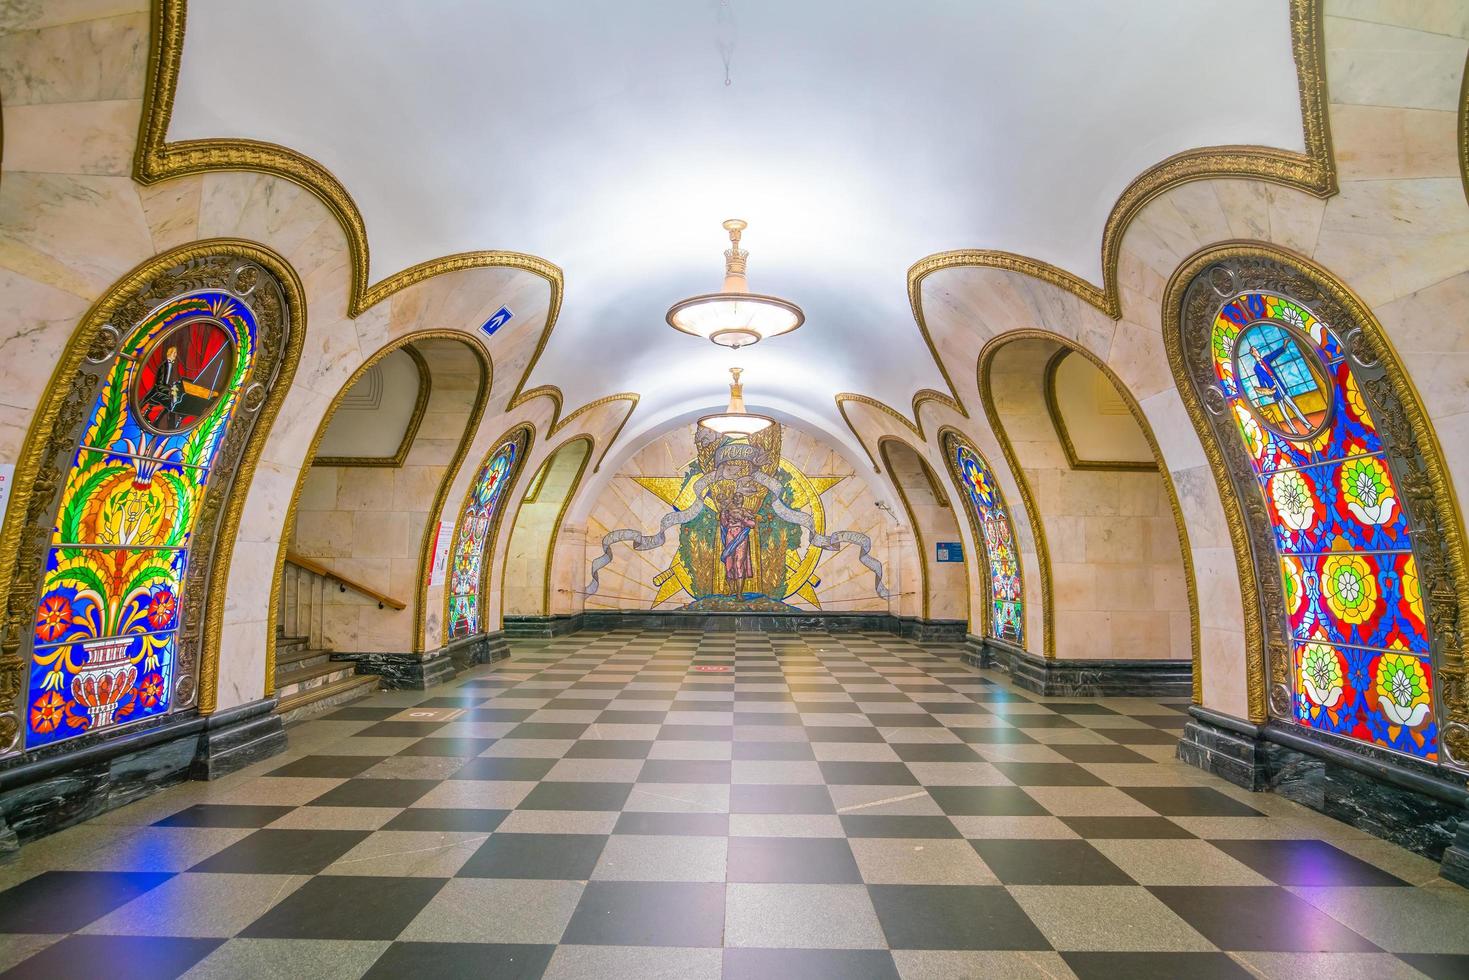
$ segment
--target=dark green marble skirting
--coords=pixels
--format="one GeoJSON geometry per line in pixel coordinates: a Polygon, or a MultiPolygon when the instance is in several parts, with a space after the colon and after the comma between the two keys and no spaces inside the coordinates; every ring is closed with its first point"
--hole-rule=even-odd
{"type": "Polygon", "coordinates": [[[1014,683],[1027,690],[1049,697],[1189,697],[1192,692],[1192,663],[1188,661],[1164,660],[1076,660],[1043,658],[1006,642],[970,635],[965,637],[965,660],[973,665],[1008,670],[1014,683]]]}

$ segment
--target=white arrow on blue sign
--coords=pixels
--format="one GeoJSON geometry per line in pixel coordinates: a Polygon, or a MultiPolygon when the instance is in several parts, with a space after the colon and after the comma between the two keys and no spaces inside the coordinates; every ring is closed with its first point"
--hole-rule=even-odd
{"type": "Polygon", "coordinates": [[[508,307],[502,306],[479,328],[488,336],[492,336],[503,326],[512,319],[513,313],[508,307]]]}

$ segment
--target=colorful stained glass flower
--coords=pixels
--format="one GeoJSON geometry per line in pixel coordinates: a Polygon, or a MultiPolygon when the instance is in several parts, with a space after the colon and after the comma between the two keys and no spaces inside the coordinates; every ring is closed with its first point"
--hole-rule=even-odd
{"type": "Polygon", "coordinates": [[[1287,614],[1293,616],[1300,610],[1305,594],[1305,586],[1303,573],[1299,560],[1289,556],[1281,555],[1281,562],[1285,601],[1287,614]]]}
{"type": "Polygon", "coordinates": [[[156,629],[164,628],[171,621],[176,605],[176,598],[171,590],[166,587],[160,587],[153,592],[148,608],[147,614],[150,624],[156,629]]]}
{"type": "Polygon", "coordinates": [[[1391,521],[1396,503],[1395,492],[1385,464],[1380,458],[1373,456],[1362,456],[1346,460],[1341,467],[1339,481],[1341,489],[1349,511],[1360,520],[1369,525],[1382,525],[1391,521]]]}
{"type": "Polygon", "coordinates": [[[66,631],[72,620],[72,608],[70,603],[64,596],[52,595],[43,600],[38,609],[36,628],[36,635],[41,642],[51,642],[61,637],[66,631]]]}
{"type": "Polygon", "coordinates": [[[1313,524],[1315,519],[1316,499],[1310,482],[1300,471],[1290,470],[1277,473],[1270,479],[1269,486],[1272,499],[1283,522],[1293,530],[1305,530],[1313,524]]]}
{"type": "Polygon", "coordinates": [[[138,696],[143,706],[150,708],[156,706],[163,697],[163,680],[158,672],[147,674],[138,685],[138,696]]]}
{"type": "Polygon", "coordinates": [[[1348,371],[1345,378],[1345,388],[1346,402],[1352,414],[1359,420],[1371,421],[1366,403],[1354,374],[1348,371]]]}
{"type": "Polygon", "coordinates": [[[1329,556],[1323,564],[1321,575],[1321,589],[1331,611],[1340,621],[1355,625],[1365,622],[1374,614],[1378,601],[1377,581],[1367,557],[1354,553],[1329,556]]]}
{"type": "Polygon", "coordinates": [[[59,693],[52,691],[43,694],[33,702],[30,717],[32,729],[39,733],[48,733],[56,729],[65,717],[66,702],[59,693]]]}
{"type": "Polygon", "coordinates": [[[1345,684],[1345,671],[1341,656],[1331,645],[1312,641],[1302,648],[1299,672],[1302,689],[1314,705],[1329,709],[1335,708],[1342,698],[1345,684]]]}
{"type": "Polygon", "coordinates": [[[1374,682],[1375,690],[1383,712],[1396,724],[1408,727],[1416,727],[1422,724],[1432,710],[1431,688],[1427,674],[1420,660],[1412,654],[1385,652],[1378,658],[1374,682]]]}

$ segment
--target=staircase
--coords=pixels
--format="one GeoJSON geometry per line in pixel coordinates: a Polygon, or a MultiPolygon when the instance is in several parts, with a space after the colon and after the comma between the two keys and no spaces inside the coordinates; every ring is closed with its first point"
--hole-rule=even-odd
{"type": "Polygon", "coordinates": [[[276,638],[275,691],[279,701],[276,712],[290,721],[309,716],[370,694],[377,689],[379,678],[374,675],[356,675],[354,663],[331,661],[330,651],[313,648],[308,637],[289,637],[278,631],[276,638]]]}

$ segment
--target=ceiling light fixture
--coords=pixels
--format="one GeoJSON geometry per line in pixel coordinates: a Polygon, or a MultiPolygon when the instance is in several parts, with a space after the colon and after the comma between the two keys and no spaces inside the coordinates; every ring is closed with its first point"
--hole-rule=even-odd
{"type": "Polygon", "coordinates": [[[754,344],[763,339],[791,332],[804,324],[804,314],[800,307],[786,299],[749,292],[746,274],[747,251],[739,247],[741,233],[748,225],[744,220],[730,219],[722,223],[729,234],[731,247],[725,251],[726,268],[723,289],[718,293],[697,295],[680,300],[669,309],[666,318],[669,325],[682,332],[706,338],[718,345],[737,349],[754,344]]]}
{"type": "Polygon", "coordinates": [[[743,398],[743,387],[740,382],[741,368],[735,367],[729,369],[732,377],[728,407],[725,413],[706,416],[699,419],[697,425],[710,429],[723,435],[750,435],[761,431],[776,423],[774,419],[747,412],[743,398]]]}

